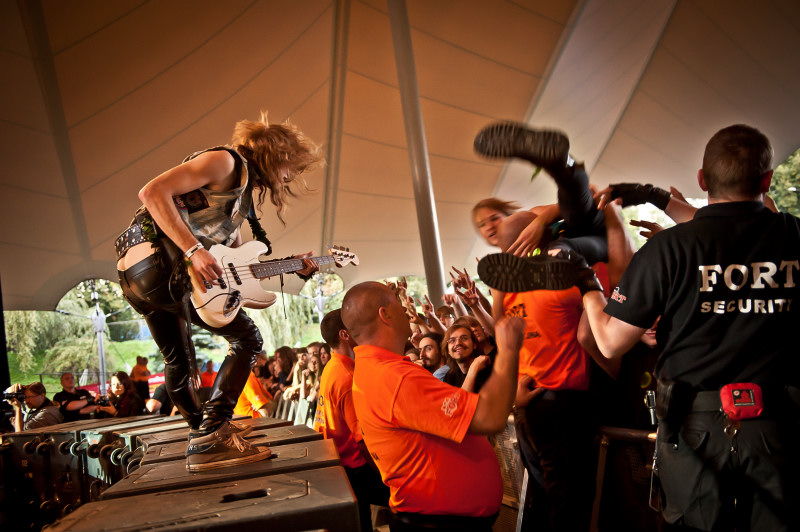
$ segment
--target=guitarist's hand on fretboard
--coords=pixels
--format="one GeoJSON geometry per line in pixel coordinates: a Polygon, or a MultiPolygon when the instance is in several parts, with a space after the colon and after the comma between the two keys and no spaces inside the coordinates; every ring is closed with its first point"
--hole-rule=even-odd
{"type": "Polygon", "coordinates": [[[306,258],[312,256],[314,252],[310,251],[305,253],[293,256],[297,258],[303,259],[303,263],[306,267],[304,269],[296,271],[298,272],[296,273],[302,277],[307,277],[318,271],[319,271],[319,265],[315,260],[306,258]]]}

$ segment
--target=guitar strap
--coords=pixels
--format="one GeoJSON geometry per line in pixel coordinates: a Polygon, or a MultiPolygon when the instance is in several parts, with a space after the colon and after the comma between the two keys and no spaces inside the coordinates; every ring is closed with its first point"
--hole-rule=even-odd
{"type": "MultiPolygon", "coordinates": [[[[254,238],[268,246],[265,255],[269,256],[272,252],[272,247],[271,242],[268,238],[266,232],[263,228],[255,212],[254,202],[251,202],[249,211],[247,215],[247,219],[251,229],[254,238]]],[[[252,195],[252,188],[248,181],[248,190],[252,195]]]]}
{"type": "MultiPolygon", "coordinates": [[[[255,202],[251,200],[250,208],[247,217],[254,239],[261,242],[267,246],[267,250],[264,255],[268,256],[272,254],[272,245],[255,212],[255,202]]],[[[281,295],[284,311],[285,319],[288,319],[286,312],[285,298],[283,289],[284,285],[283,273],[279,274],[281,286],[281,295]]],[[[252,190],[251,181],[248,179],[248,193],[250,193],[252,198],[252,190]]]]}

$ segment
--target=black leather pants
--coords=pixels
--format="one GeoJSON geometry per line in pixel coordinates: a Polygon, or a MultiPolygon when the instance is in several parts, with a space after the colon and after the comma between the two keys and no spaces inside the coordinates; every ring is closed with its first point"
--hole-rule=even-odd
{"type": "Polygon", "coordinates": [[[579,163],[574,166],[548,170],[558,187],[558,203],[561,215],[566,223],[565,233],[561,239],[552,242],[550,247],[574,250],[583,256],[589,264],[608,261],[608,249],[604,214],[597,210],[589,184],[589,178],[583,165],[579,163]]]}
{"type": "Polygon", "coordinates": [[[253,322],[241,309],[232,322],[221,328],[211,327],[201,320],[189,301],[187,311],[182,301],[175,301],[170,291],[170,266],[161,266],[153,255],[143,260],[124,271],[118,272],[123,293],[132,307],[144,316],[154,340],[159,347],[165,362],[165,381],[167,392],[180,413],[193,428],[211,432],[222,422],[231,419],[235,405],[262,346],[262,336],[253,322]],[[190,322],[224,338],[230,343],[229,353],[219,369],[208,400],[203,406],[199,402],[194,389],[200,378],[192,378],[198,373],[187,315],[190,322]]]}

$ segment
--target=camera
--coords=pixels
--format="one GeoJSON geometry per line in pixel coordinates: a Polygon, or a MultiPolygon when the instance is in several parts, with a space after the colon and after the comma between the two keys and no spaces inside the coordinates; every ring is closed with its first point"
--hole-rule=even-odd
{"type": "Polygon", "coordinates": [[[106,396],[98,396],[94,398],[94,404],[97,406],[108,406],[110,405],[110,401],[108,397],[106,396]]]}
{"type": "Polygon", "coordinates": [[[16,392],[10,391],[9,392],[10,388],[6,390],[3,394],[3,399],[9,401],[15,399],[21,403],[25,402],[25,391],[26,387],[22,387],[16,392]]]}

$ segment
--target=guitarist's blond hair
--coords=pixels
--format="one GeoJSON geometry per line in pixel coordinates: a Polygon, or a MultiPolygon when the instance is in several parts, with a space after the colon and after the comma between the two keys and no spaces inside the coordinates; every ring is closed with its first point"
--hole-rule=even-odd
{"type": "Polygon", "coordinates": [[[281,124],[269,124],[267,111],[262,111],[259,121],[242,120],[236,124],[231,142],[234,149],[247,159],[252,176],[257,177],[254,186],[259,189],[258,206],[262,205],[268,190],[271,202],[276,208],[279,219],[286,225],[282,215],[289,197],[296,197],[296,192],[290,188],[290,183],[295,182],[299,185],[299,192],[306,192],[310,189],[301,174],[316,168],[325,162],[320,147],[307,137],[293,124],[287,120],[281,124]],[[284,181],[277,171],[283,164],[288,166],[288,179],[284,181]]]}

